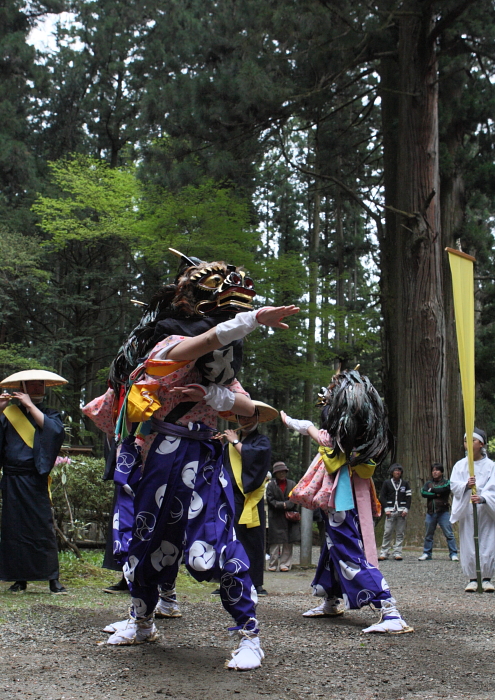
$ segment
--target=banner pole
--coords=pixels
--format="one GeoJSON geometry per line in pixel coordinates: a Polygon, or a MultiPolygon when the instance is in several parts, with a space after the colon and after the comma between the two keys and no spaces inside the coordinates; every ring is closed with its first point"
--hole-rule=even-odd
{"type": "MultiPolygon", "coordinates": [[[[454,308],[463,400],[469,476],[474,476],[473,437],[475,413],[475,359],[474,354],[475,338],[474,315],[474,266],[475,258],[455,249],[446,248],[452,273],[452,284],[454,300],[454,308]]],[[[477,512],[477,504],[473,503],[473,527],[477,582],[477,593],[483,593],[482,584],[479,545],[479,532],[477,512]]],[[[476,485],[470,488],[472,495],[476,495],[476,485]]]]}

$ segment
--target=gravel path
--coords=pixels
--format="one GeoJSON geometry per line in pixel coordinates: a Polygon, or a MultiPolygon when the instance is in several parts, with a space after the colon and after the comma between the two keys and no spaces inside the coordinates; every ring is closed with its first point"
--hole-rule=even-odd
{"type": "MultiPolygon", "coordinates": [[[[253,673],[230,673],[222,667],[233,645],[225,631],[229,621],[218,599],[205,591],[198,602],[180,595],[183,618],[157,622],[161,634],[158,643],[129,647],[112,648],[100,643],[107,638],[100,630],[105,624],[122,618],[128,598],[124,595],[103,598],[105,607],[75,608],[66,596],[64,601],[47,595],[33,595],[33,604],[23,612],[0,614],[0,698],[26,700],[115,700],[126,698],[165,698],[169,700],[231,700],[237,696],[244,699],[291,700],[322,698],[333,700],[375,700],[450,699],[492,700],[495,695],[495,622],[494,618],[495,594],[464,594],[465,580],[458,564],[452,563],[444,552],[431,561],[417,562],[418,552],[409,551],[403,562],[385,561],[381,567],[406,621],[416,629],[414,635],[361,635],[361,628],[373,622],[377,615],[368,609],[350,612],[338,619],[303,619],[301,613],[316,602],[308,592],[313,571],[294,570],[288,574],[267,573],[265,585],[271,595],[260,600],[258,608],[266,657],[262,667],[253,673]]],[[[0,589],[0,604],[6,587],[3,583],[0,589]]]]}

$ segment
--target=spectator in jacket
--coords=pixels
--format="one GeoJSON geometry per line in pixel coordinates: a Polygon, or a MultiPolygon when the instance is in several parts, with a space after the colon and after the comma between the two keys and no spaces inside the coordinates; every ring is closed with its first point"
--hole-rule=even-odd
{"type": "Polygon", "coordinates": [[[400,464],[395,463],[390,466],[389,473],[391,478],[386,480],[382,487],[379,498],[385,513],[386,520],[380,556],[377,558],[381,561],[387,559],[392,545],[392,540],[395,533],[395,543],[393,546],[393,551],[394,559],[399,561],[403,559],[402,554],[402,547],[404,539],[406,524],[406,519],[411,503],[411,489],[409,483],[402,479],[403,469],[400,464]]]}
{"type": "Polygon", "coordinates": [[[273,476],[266,489],[266,495],[268,506],[268,538],[270,559],[269,564],[269,571],[276,571],[278,565],[281,572],[286,572],[290,570],[292,565],[293,543],[300,541],[300,525],[298,520],[290,520],[286,515],[294,512],[295,519],[299,514],[299,506],[289,500],[289,495],[296,483],[287,477],[288,469],[284,462],[277,462],[273,465],[272,472],[273,476]]]}
{"type": "Polygon", "coordinates": [[[437,526],[439,524],[446,538],[451,561],[459,561],[456,542],[450,521],[450,507],[449,503],[450,491],[450,481],[444,477],[444,468],[442,464],[438,463],[434,463],[431,468],[432,479],[424,484],[421,493],[422,497],[427,498],[426,531],[423,554],[419,557],[419,561],[424,561],[432,558],[433,541],[434,535],[437,526]]]}

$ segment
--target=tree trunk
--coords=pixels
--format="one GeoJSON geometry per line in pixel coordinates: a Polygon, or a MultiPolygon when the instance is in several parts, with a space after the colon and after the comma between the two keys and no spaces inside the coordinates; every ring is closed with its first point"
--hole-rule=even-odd
{"type": "MultiPolygon", "coordinates": [[[[463,142],[466,136],[466,123],[462,109],[462,98],[467,88],[466,73],[459,71],[457,64],[454,71],[448,63],[441,81],[441,102],[444,104],[441,143],[448,157],[444,159],[444,166],[441,176],[441,224],[443,247],[456,248],[466,211],[466,198],[462,167],[459,163],[459,152],[462,158],[463,142]]],[[[464,456],[462,437],[464,430],[463,409],[454,314],[451,269],[446,255],[443,262],[446,326],[448,355],[447,372],[450,430],[450,462],[447,466],[449,470],[453,463],[464,456]]]]}
{"type": "Polygon", "coordinates": [[[397,153],[396,182],[386,201],[394,207],[393,216],[388,216],[386,236],[382,244],[382,259],[387,295],[384,300],[389,327],[388,338],[388,393],[395,397],[393,425],[397,436],[397,456],[413,489],[413,512],[424,514],[419,491],[433,461],[449,462],[449,425],[446,372],[446,335],[442,268],[444,253],[442,245],[439,198],[438,136],[438,103],[437,62],[434,43],[428,38],[433,26],[431,3],[410,0],[403,4],[399,24],[398,95],[397,153]]]}

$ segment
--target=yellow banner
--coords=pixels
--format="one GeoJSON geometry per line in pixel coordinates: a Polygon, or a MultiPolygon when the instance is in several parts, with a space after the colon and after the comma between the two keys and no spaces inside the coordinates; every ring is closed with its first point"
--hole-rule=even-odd
{"type": "Polygon", "coordinates": [[[463,400],[468,457],[469,475],[474,476],[474,463],[472,438],[475,421],[475,333],[474,310],[474,266],[475,258],[456,250],[447,248],[452,276],[454,307],[463,400]]]}

